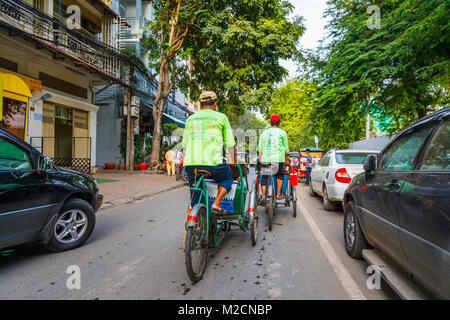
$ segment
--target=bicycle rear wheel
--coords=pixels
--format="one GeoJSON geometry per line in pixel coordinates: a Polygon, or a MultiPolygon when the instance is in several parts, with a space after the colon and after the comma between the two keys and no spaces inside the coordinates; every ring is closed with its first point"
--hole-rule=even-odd
{"type": "Polygon", "coordinates": [[[192,282],[198,282],[202,278],[206,265],[208,253],[208,245],[207,238],[208,240],[207,229],[206,208],[202,206],[198,211],[196,223],[196,227],[189,227],[186,234],[185,245],[186,243],[185,253],[185,257],[187,272],[189,277],[192,282]]]}
{"type": "Polygon", "coordinates": [[[291,188],[292,208],[293,206],[293,217],[296,217],[297,215],[297,201],[296,188],[297,187],[293,186],[291,188]]]}
{"type": "Polygon", "coordinates": [[[274,200],[273,196],[271,196],[269,197],[268,212],[268,227],[269,231],[271,231],[273,226],[274,211],[275,209],[274,210],[275,203],[274,205],[274,200]]]}

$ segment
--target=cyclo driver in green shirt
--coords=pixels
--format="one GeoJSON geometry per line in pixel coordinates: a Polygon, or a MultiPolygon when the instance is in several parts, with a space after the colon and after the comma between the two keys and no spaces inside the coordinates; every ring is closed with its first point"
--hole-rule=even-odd
{"type": "MultiPolygon", "coordinates": [[[[276,199],[282,199],[281,192],[284,176],[284,166],[289,164],[287,156],[289,151],[287,133],[283,130],[279,128],[280,122],[280,116],[275,114],[270,117],[271,127],[263,132],[259,140],[257,150],[259,153],[259,160],[262,166],[271,164],[277,166],[278,171],[274,174],[277,179],[277,192],[276,199]]],[[[261,200],[265,200],[267,188],[269,176],[267,175],[262,175],[261,182],[262,192],[262,196],[261,200]]]]}
{"type": "MultiPolygon", "coordinates": [[[[195,182],[195,169],[206,170],[212,173],[211,177],[218,183],[218,193],[214,201],[211,206],[213,210],[221,213],[225,213],[221,207],[221,202],[223,198],[231,189],[233,181],[231,168],[224,162],[223,151],[224,146],[228,149],[232,148],[236,143],[233,136],[232,130],[227,117],[225,114],[218,112],[217,103],[217,97],[215,93],[211,91],[205,91],[200,96],[200,104],[201,110],[192,115],[187,119],[183,135],[182,146],[186,151],[183,166],[185,167],[190,186],[193,186],[195,182]]],[[[191,204],[193,207],[199,200],[200,192],[196,191],[193,195],[191,194],[192,199],[191,204]]],[[[229,154],[233,154],[232,149],[229,154]]]]}

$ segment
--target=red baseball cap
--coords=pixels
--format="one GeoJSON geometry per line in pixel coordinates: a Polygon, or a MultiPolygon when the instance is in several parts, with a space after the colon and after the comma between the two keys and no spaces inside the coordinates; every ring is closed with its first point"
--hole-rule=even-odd
{"type": "Polygon", "coordinates": [[[273,114],[270,119],[271,123],[278,122],[280,121],[280,116],[276,114],[273,114]]]}

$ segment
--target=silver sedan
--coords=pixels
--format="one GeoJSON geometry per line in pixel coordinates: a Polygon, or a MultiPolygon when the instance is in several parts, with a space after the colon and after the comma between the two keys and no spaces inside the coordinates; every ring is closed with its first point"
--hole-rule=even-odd
{"type": "Polygon", "coordinates": [[[371,150],[346,150],[332,149],[326,153],[318,163],[312,167],[309,186],[311,196],[322,196],[325,210],[336,210],[340,203],[342,202],[344,193],[352,178],[364,171],[363,166],[363,162],[368,154],[377,154],[379,151],[371,150]]]}

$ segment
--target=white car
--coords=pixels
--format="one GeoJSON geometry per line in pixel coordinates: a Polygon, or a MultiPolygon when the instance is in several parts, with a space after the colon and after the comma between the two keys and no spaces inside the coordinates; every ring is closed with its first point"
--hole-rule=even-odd
{"type": "Polygon", "coordinates": [[[372,154],[377,154],[379,151],[371,150],[346,150],[332,149],[325,154],[317,164],[313,166],[310,177],[309,187],[311,196],[322,195],[324,208],[329,211],[337,209],[338,205],[342,203],[345,190],[355,176],[364,171],[363,167],[363,163],[367,155],[372,154]]]}

